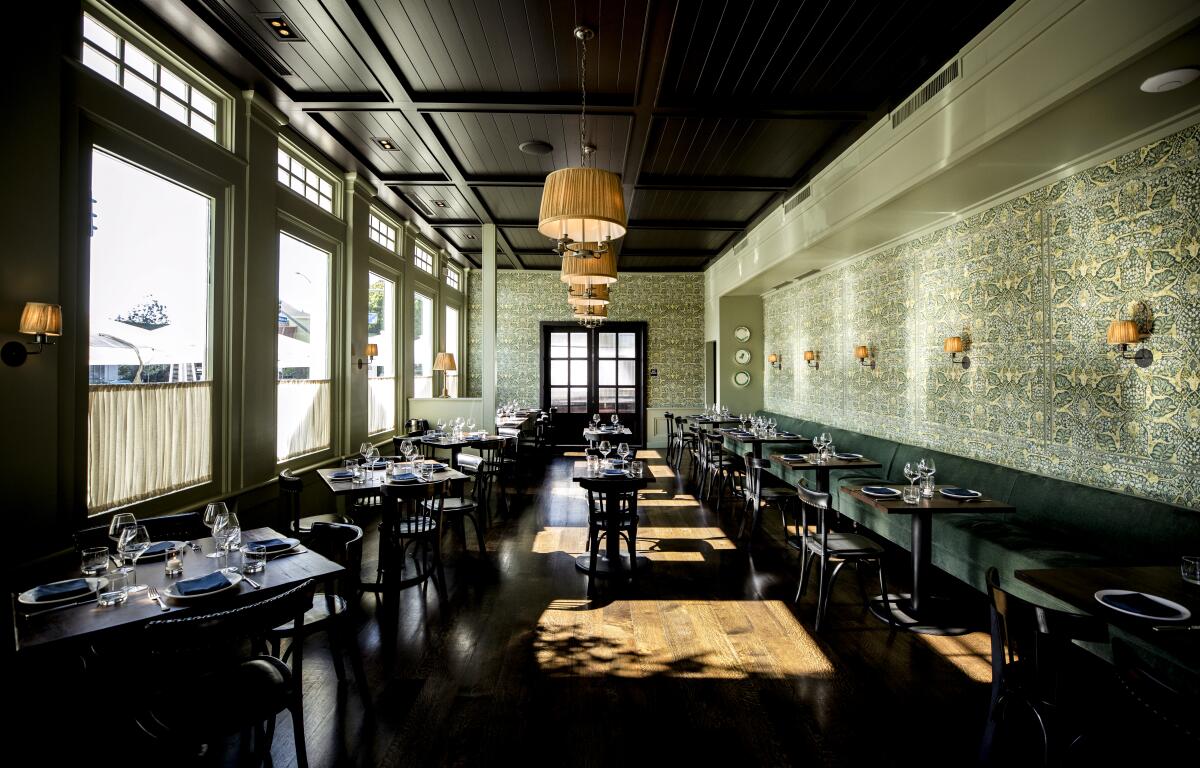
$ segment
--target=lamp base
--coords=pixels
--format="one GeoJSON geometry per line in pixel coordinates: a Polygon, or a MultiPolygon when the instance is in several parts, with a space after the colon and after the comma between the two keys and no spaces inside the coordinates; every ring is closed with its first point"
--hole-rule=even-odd
{"type": "Polygon", "coordinates": [[[449,398],[448,389],[446,386],[444,386],[442,392],[439,396],[441,398],[449,398]]]}

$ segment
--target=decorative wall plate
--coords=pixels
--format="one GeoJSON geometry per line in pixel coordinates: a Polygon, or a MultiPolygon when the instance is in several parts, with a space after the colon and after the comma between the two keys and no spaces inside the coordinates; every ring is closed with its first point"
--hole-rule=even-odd
{"type": "Polygon", "coordinates": [[[750,383],[751,377],[748,371],[737,371],[733,376],[733,382],[736,387],[745,387],[750,383]]]}
{"type": "Polygon", "coordinates": [[[752,355],[749,349],[737,349],[734,355],[735,362],[741,365],[746,365],[750,363],[752,355]]]}
{"type": "Polygon", "coordinates": [[[741,343],[745,343],[749,341],[751,337],[751,330],[746,326],[739,326],[734,329],[733,334],[734,338],[741,343]]]}

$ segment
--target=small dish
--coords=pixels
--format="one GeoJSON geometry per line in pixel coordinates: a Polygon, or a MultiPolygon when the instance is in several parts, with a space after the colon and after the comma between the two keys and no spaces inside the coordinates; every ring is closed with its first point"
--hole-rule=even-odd
{"type": "Polygon", "coordinates": [[[109,581],[106,577],[84,577],[79,579],[68,579],[34,587],[21,593],[17,598],[19,603],[27,605],[48,605],[78,600],[90,593],[94,594],[100,589],[108,585],[109,581]],[[34,599],[34,595],[37,590],[43,588],[69,584],[76,581],[83,581],[87,583],[88,590],[80,592],[73,592],[64,596],[40,600],[34,599]]]}
{"type": "Polygon", "coordinates": [[[1094,595],[1095,599],[1110,609],[1133,616],[1158,621],[1185,621],[1192,615],[1189,609],[1173,601],[1151,594],[1132,590],[1116,589],[1098,590],[1094,595]],[[1163,610],[1156,610],[1159,605],[1163,610]]]}
{"type": "Polygon", "coordinates": [[[865,486],[860,489],[865,495],[877,498],[897,498],[902,495],[899,490],[891,487],[881,486],[865,486]]]}
{"type": "Polygon", "coordinates": [[[834,457],[840,460],[844,460],[848,461],[853,460],[859,460],[863,458],[863,454],[851,453],[834,453],[834,457]]]}
{"type": "Polygon", "coordinates": [[[167,585],[160,590],[160,594],[170,599],[183,601],[201,599],[224,593],[230,590],[237,588],[243,578],[240,573],[232,572],[234,573],[227,572],[223,573],[229,582],[228,585],[211,591],[189,595],[181,595],[176,591],[177,585],[181,582],[175,582],[167,585]]]}

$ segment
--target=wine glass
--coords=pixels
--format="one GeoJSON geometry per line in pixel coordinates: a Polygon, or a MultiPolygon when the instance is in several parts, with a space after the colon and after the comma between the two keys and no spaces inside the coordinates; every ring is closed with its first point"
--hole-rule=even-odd
{"type": "Polygon", "coordinates": [[[933,496],[934,481],[933,480],[936,470],[935,462],[931,459],[923,459],[919,466],[922,482],[922,495],[927,496],[933,496]]]}
{"type": "Polygon", "coordinates": [[[624,461],[626,461],[631,452],[629,444],[626,442],[620,442],[617,447],[617,455],[624,461]]]}
{"type": "Polygon", "coordinates": [[[117,513],[111,518],[108,530],[108,537],[115,543],[119,542],[121,531],[127,527],[137,525],[136,517],[131,513],[117,513]]]}
{"type": "Polygon", "coordinates": [[[903,471],[904,475],[910,482],[910,487],[914,484],[916,479],[921,476],[916,466],[911,462],[907,462],[904,467],[903,471]]]}
{"type": "Polygon", "coordinates": [[[366,460],[372,445],[369,441],[363,441],[360,445],[358,453],[366,460]]]}
{"type": "MultiPolygon", "coordinates": [[[[151,545],[151,539],[145,525],[130,525],[121,529],[118,544],[118,550],[123,560],[128,559],[132,562],[132,566],[123,566],[121,570],[127,573],[135,574],[137,560],[151,545]]],[[[129,592],[136,592],[146,589],[146,584],[135,584],[129,587],[129,592]]],[[[136,579],[136,574],[132,578],[136,579]]]]}
{"type": "Polygon", "coordinates": [[[619,425],[619,417],[616,413],[612,414],[610,419],[613,426],[616,427],[619,425]]]}
{"type": "MultiPolygon", "coordinates": [[[[236,514],[231,512],[222,518],[218,526],[214,531],[214,537],[220,550],[228,553],[241,547],[241,532],[240,522],[236,514]]],[[[227,572],[235,572],[235,568],[231,566],[223,569],[227,572]]]]}
{"type": "Polygon", "coordinates": [[[611,449],[611,445],[609,441],[604,440],[599,443],[598,449],[606,461],[611,449]]]}
{"type": "MultiPolygon", "coordinates": [[[[224,502],[215,502],[207,505],[204,513],[203,522],[211,531],[215,531],[219,520],[229,514],[228,508],[224,502]]],[[[208,552],[205,557],[212,558],[216,558],[221,556],[219,552],[208,552]]]]}
{"type": "Polygon", "coordinates": [[[402,454],[407,461],[411,462],[415,448],[412,440],[406,439],[401,442],[400,449],[402,454]]]}

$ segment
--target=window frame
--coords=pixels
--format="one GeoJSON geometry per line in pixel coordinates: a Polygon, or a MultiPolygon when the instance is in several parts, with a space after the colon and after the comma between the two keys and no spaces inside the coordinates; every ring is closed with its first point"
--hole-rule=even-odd
{"type": "MultiPolygon", "coordinates": [[[[276,188],[287,190],[290,194],[290,198],[300,200],[307,204],[341,222],[343,214],[343,188],[340,179],[322,162],[316,160],[312,154],[307,152],[281,133],[279,137],[274,167],[276,188]],[[327,210],[320,205],[279,180],[278,174],[281,167],[278,162],[278,153],[284,153],[300,163],[309,172],[316,174],[318,178],[327,182],[331,188],[331,209],[327,210]]],[[[288,173],[294,176],[289,169],[288,173]]]]}
{"type": "Polygon", "coordinates": [[[371,273],[392,281],[395,286],[395,302],[392,340],[395,357],[393,365],[395,370],[394,376],[395,384],[393,391],[395,421],[389,434],[388,430],[371,433],[368,426],[368,436],[378,442],[378,438],[383,438],[398,434],[405,419],[403,394],[405,390],[404,384],[405,374],[403,339],[401,332],[404,315],[403,304],[405,295],[403,290],[402,273],[395,268],[377,259],[370,258],[367,265],[368,281],[371,273]]]}
{"type": "Polygon", "coordinates": [[[411,264],[414,270],[426,276],[438,285],[436,290],[440,291],[442,280],[438,280],[439,254],[438,249],[434,248],[427,242],[414,238],[413,248],[410,259],[411,264]],[[418,250],[430,257],[430,269],[426,269],[418,263],[416,254],[418,250]]]}
{"type": "Polygon", "coordinates": [[[464,331],[466,313],[462,302],[443,296],[441,303],[441,324],[440,333],[442,351],[453,352],[455,358],[457,387],[456,394],[450,399],[460,399],[464,397],[462,391],[465,380],[464,372],[463,355],[464,340],[466,335],[464,331]],[[448,350],[446,344],[447,314],[450,309],[455,310],[458,316],[457,325],[457,332],[458,338],[455,350],[448,350]]]}
{"type": "Polygon", "coordinates": [[[399,249],[402,242],[402,228],[390,217],[385,214],[377,207],[371,206],[368,210],[368,225],[367,240],[390,254],[398,254],[399,249]],[[391,248],[372,237],[376,230],[371,221],[372,217],[383,225],[392,229],[393,239],[393,244],[391,248]]]}

